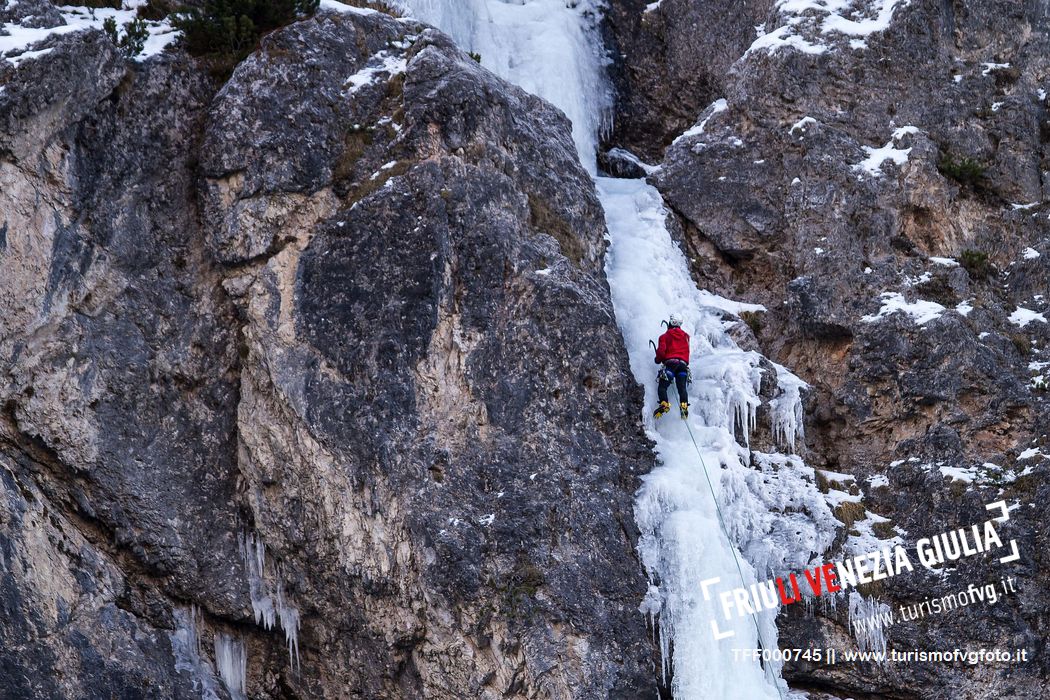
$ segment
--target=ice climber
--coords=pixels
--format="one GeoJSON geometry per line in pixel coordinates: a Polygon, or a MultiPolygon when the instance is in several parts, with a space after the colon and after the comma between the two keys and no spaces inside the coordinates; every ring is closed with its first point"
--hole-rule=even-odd
{"type": "Polygon", "coordinates": [[[654,413],[654,418],[659,418],[670,410],[667,391],[671,383],[675,383],[680,403],[680,412],[683,419],[688,417],[688,405],[687,385],[689,377],[689,359],[690,355],[689,336],[681,327],[681,319],[673,313],[667,321],[667,331],[660,336],[656,350],[655,363],[664,365],[658,374],[658,390],[659,404],[654,413]]]}

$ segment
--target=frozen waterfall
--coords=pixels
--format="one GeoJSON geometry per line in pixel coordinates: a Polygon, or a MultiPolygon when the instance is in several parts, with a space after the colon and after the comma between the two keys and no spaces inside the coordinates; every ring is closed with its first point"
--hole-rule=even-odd
{"type": "Polygon", "coordinates": [[[397,0],[396,4],[414,17],[438,27],[450,35],[462,49],[479,55],[482,65],[512,83],[552,103],[567,115],[573,124],[573,137],[582,162],[589,172],[595,174],[596,140],[611,111],[612,93],[605,76],[605,54],[596,30],[600,17],[599,3],[591,0],[568,3],[563,0],[530,0],[523,2],[502,2],[498,0],[397,0]]]}

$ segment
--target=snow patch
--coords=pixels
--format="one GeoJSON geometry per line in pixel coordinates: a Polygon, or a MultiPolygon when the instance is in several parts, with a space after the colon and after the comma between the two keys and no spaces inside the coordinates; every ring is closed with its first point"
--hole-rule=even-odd
{"type": "Polygon", "coordinates": [[[793,124],[788,132],[793,134],[796,130],[807,131],[807,124],[818,124],[817,120],[812,117],[805,116],[793,124]]]}
{"type": "Polygon", "coordinates": [[[407,59],[402,55],[383,50],[372,57],[364,67],[346,79],[344,83],[348,94],[353,94],[363,87],[373,83],[382,77],[386,80],[404,72],[407,67],[407,59]]]}
{"type": "Polygon", "coordinates": [[[855,482],[856,478],[854,475],[823,469],[819,469],[819,473],[829,480],[841,483],[855,482]]]}
{"type": "Polygon", "coordinates": [[[379,12],[371,8],[353,6],[342,3],[335,0],[320,0],[319,9],[331,10],[336,12],[357,14],[362,15],[371,15],[376,14],[379,12]]]}
{"type": "MultiPolygon", "coordinates": [[[[38,43],[52,36],[56,36],[84,30],[89,27],[72,24],[50,28],[37,28],[25,27],[15,24],[2,24],[0,28],[0,34],[6,33],[7,35],[0,35],[0,56],[5,57],[8,62],[17,65],[22,60],[21,56],[26,53],[32,54],[32,51],[27,51],[28,47],[38,43]]],[[[35,52],[40,56],[44,53],[35,52]]],[[[23,60],[30,60],[31,56],[23,60]]],[[[101,22],[97,25],[101,28],[101,22]]]]}
{"type": "Polygon", "coordinates": [[[988,462],[979,465],[965,466],[959,466],[939,461],[934,464],[921,464],[920,469],[927,472],[935,470],[943,477],[966,484],[968,489],[974,486],[998,486],[1015,481],[1019,475],[996,464],[988,462]]]}
{"type": "Polygon", "coordinates": [[[705,290],[698,290],[698,295],[702,305],[723,310],[736,315],[745,312],[764,312],[768,310],[764,305],[737,301],[729,299],[705,290]]]}
{"type": "Polygon", "coordinates": [[[862,172],[874,177],[880,177],[883,164],[888,161],[900,166],[907,162],[911,149],[896,149],[891,142],[880,148],[862,147],[869,156],[851,167],[855,170],[862,172]]]}
{"type": "Polygon", "coordinates": [[[761,36],[754,41],[745,53],[745,57],[753,51],[765,50],[772,53],[783,48],[792,48],[806,54],[818,55],[828,51],[828,45],[813,43],[793,32],[795,31],[794,23],[789,23],[761,36]]]}
{"type": "Polygon", "coordinates": [[[863,146],[863,150],[868,154],[867,158],[852,166],[852,170],[874,177],[882,177],[882,167],[888,160],[898,166],[902,166],[907,161],[912,148],[900,149],[895,147],[894,143],[905,135],[917,133],[918,129],[912,126],[907,126],[896,129],[891,136],[891,140],[879,148],[863,146]]]}
{"type": "Polygon", "coordinates": [[[927,271],[916,277],[905,276],[903,279],[903,283],[907,286],[914,286],[926,283],[932,280],[932,275],[927,271]]]}
{"type": "Polygon", "coordinates": [[[949,477],[953,480],[968,483],[973,483],[977,477],[977,473],[975,468],[971,468],[947,466],[940,466],[939,470],[942,475],[949,477]]]}
{"type": "Polygon", "coordinates": [[[817,7],[823,5],[833,12],[825,18],[821,28],[824,33],[840,33],[854,37],[865,37],[888,29],[897,8],[908,4],[908,0],[878,0],[869,3],[859,11],[850,9],[856,5],[846,0],[814,0],[812,4],[817,7]],[[834,12],[847,10],[847,17],[834,12]]]}
{"type": "Polygon", "coordinates": [[[747,52],[766,50],[771,52],[786,48],[792,48],[808,54],[820,54],[829,50],[829,45],[819,42],[818,37],[826,37],[830,39],[845,38],[850,49],[863,50],[867,48],[867,38],[889,28],[897,9],[908,4],[908,0],[871,0],[861,3],[856,3],[849,0],[778,0],[776,6],[782,25],[767,33],[763,33],[752,43],[747,52]]]}
{"type": "Polygon", "coordinates": [[[27,50],[22,53],[15,56],[9,57],[7,59],[11,64],[17,66],[26,61],[30,61],[48,54],[52,52],[54,48],[47,48],[40,50],[27,50]]]}
{"type": "Polygon", "coordinates": [[[830,507],[834,509],[844,503],[860,503],[862,499],[861,494],[851,494],[847,492],[833,488],[829,488],[828,492],[824,495],[830,507]]]}
{"type": "Polygon", "coordinates": [[[1022,255],[1023,259],[1027,260],[1031,260],[1036,259],[1040,257],[1040,253],[1034,249],[1030,247],[1026,247],[1022,255]]]}
{"type": "Polygon", "coordinates": [[[889,519],[871,511],[865,510],[865,517],[854,521],[851,528],[858,533],[849,535],[843,549],[851,556],[861,556],[885,548],[892,548],[905,543],[898,535],[887,539],[881,539],[875,534],[874,527],[878,525],[888,523],[889,519]]]}
{"type": "MultiPolygon", "coordinates": [[[[29,48],[52,37],[88,30],[101,30],[106,19],[113,18],[119,30],[137,18],[137,3],[126,3],[122,9],[63,6],[59,8],[65,24],[49,28],[24,27],[18,24],[0,24],[0,56],[16,66],[25,61],[34,60],[50,54],[53,48],[35,49],[29,48]]],[[[167,20],[157,21],[145,20],[148,35],[142,52],[133,58],[140,61],[160,53],[180,35],[167,20]]]]}
{"type": "Polygon", "coordinates": [[[959,263],[953,258],[930,256],[929,260],[935,264],[947,267],[958,267],[959,263]]]}
{"type": "Polygon", "coordinates": [[[1018,307],[1008,318],[1009,321],[1022,328],[1026,327],[1030,323],[1036,321],[1046,323],[1047,321],[1043,314],[1023,307],[1018,307]]]}
{"type": "Polygon", "coordinates": [[[680,140],[702,134],[709,120],[719,113],[726,111],[728,108],[727,102],[724,98],[720,98],[712,103],[705,111],[709,114],[695,125],[678,136],[672,143],[676,143],[680,140]]]}
{"type": "Polygon", "coordinates": [[[906,313],[917,325],[922,325],[937,318],[945,311],[945,307],[935,302],[920,300],[913,302],[907,302],[901,293],[891,292],[885,292],[881,294],[882,304],[878,313],[862,317],[861,321],[870,323],[898,312],[906,313]]]}

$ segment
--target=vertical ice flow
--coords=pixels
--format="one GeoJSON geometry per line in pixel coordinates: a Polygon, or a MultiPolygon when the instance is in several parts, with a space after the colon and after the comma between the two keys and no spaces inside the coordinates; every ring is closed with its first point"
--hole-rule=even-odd
{"type": "MultiPolygon", "coordinates": [[[[652,583],[643,610],[658,614],[665,675],[673,669],[673,690],[675,698],[777,698],[779,694],[768,673],[757,664],[733,660],[732,648],[758,648],[758,631],[752,616],[725,621],[716,600],[704,600],[699,582],[717,577],[730,588],[741,585],[732,545],[722,536],[714,499],[685,424],[676,417],[664,418],[658,432],[649,418],[646,425],[657,446],[660,465],[644,477],[634,510],[641,533],[639,549],[652,583]],[[734,631],[732,640],[716,640],[710,623],[717,620],[721,632],[734,631]]],[[[611,242],[605,266],[614,305],[636,379],[646,387],[646,411],[655,406],[655,365],[648,341],[662,330],[658,322],[674,310],[692,336],[693,363],[692,399],[695,409],[691,423],[716,493],[721,492],[722,466],[746,470],[749,452],[734,439],[734,428],[753,424],[757,398],[757,355],[740,350],[724,333],[720,314],[706,306],[691,279],[685,259],[665,228],[665,210],[659,193],[641,180],[598,178],[598,190],[605,209],[611,242]]],[[[757,617],[763,643],[773,647],[777,636],[771,613],[757,617]]],[[[740,564],[748,585],[757,580],[751,564],[741,558],[740,564]]]]}
{"type": "Polygon", "coordinates": [[[563,0],[532,0],[517,2],[503,2],[499,0],[398,0],[397,4],[411,16],[439,27],[453,38],[462,49],[479,54],[482,65],[503,78],[529,92],[545,99],[563,111],[573,123],[572,133],[582,163],[590,173],[595,174],[596,140],[611,111],[611,92],[604,70],[606,59],[597,30],[600,13],[596,0],[582,0],[570,3],[563,0]]]}

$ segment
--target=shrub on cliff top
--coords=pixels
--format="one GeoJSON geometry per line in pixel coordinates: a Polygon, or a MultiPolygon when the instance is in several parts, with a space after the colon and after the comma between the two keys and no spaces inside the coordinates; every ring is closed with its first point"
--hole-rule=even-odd
{"type": "Polygon", "coordinates": [[[142,19],[136,19],[124,25],[121,31],[113,17],[107,17],[103,23],[103,29],[111,41],[125,58],[132,58],[142,52],[149,34],[146,24],[142,19]]]}
{"type": "Polygon", "coordinates": [[[209,56],[233,64],[247,56],[255,47],[260,37],[265,33],[312,14],[317,10],[320,0],[205,0],[203,8],[191,8],[178,15],[174,25],[183,32],[182,43],[191,54],[199,56],[209,56]]]}

